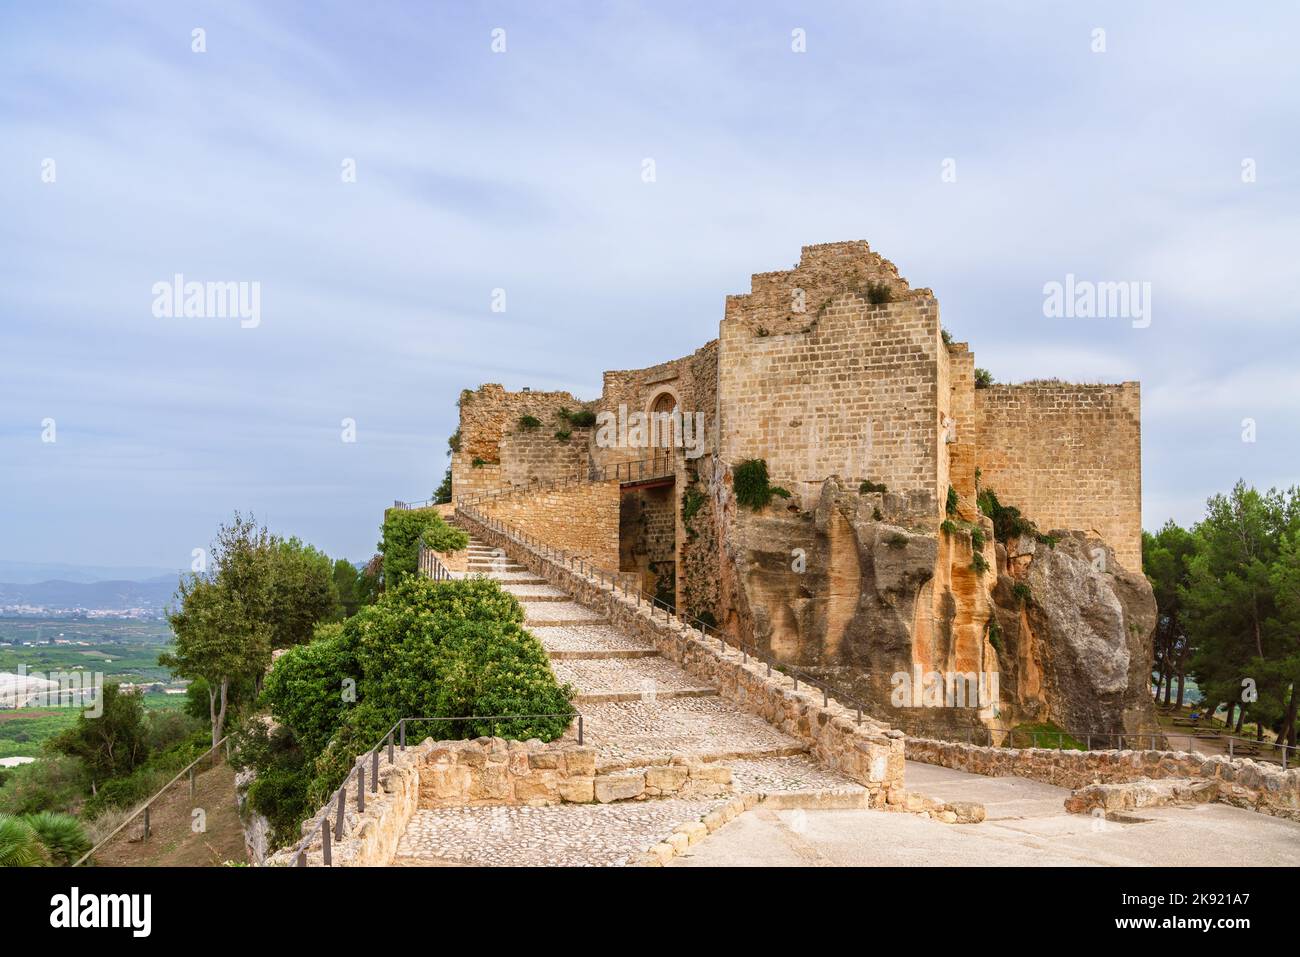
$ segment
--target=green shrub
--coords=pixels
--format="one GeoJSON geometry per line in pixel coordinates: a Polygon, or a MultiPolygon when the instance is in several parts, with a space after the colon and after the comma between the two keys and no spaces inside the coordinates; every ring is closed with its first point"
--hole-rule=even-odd
{"type": "Polygon", "coordinates": [[[886,493],[888,490],[886,485],[867,480],[861,483],[859,489],[860,494],[879,493],[886,493]]]}
{"type": "Polygon", "coordinates": [[[994,384],[994,380],[990,370],[983,368],[976,368],[974,372],[974,387],[977,389],[983,389],[988,388],[994,384]]]}
{"type": "Polygon", "coordinates": [[[1001,504],[994,490],[987,488],[979,490],[977,501],[980,511],[993,520],[995,539],[1004,542],[1023,536],[1028,536],[1043,544],[1054,548],[1058,541],[1057,537],[1040,532],[1035,523],[1021,514],[1018,508],[1001,504]]]}
{"type": "Polygon", "coordinates": [[[448,438],[449,455],[453,453],[459,453],[461,449],[461,432],[459,428],[448,438]]]}
{"type": "Polygon", "coordinates": [[[571,687],[556,682],[547,652],[523,626],[524,612],[517,599],[490,579],[470,579],[442,582],[410,576],[345,622],[320,629],[320,639],[280,657],[267,678],[265,699],[275,719],[294,736],[291,741],[260,740],[255,736],[241,746],[242,760],[273,773],[255,798],[283,818],[284,834],[296,834],[296,824],[329,797],[352,767],[354,756],[371,748],[399,719],[515,715],[556,715],[551,717],[506,720],[430,721],[409,725],[408,740],[469,738],[484,735],[552,740],[564,734],[573,715],[571,687]],[[343,678],[356,676],[355,704],[341,694],[343,678]],[[301,751],[300,766],[292,747],[301,751]]]}
{"type": "Polygon", "coordinates": [[[976,526],[970,533],[972,549],[977,552],[981,551],[986,541],[984,531],[976,526]]]}
{"type": "Polygon", "coordinates": [[[988,626],[988,639],[990,644],[999,655],[1003,652],[1001,639],[1002,633],[1000,627],[995,619],[990,619],[988,626]]]}
{"type": "Polygon", "coordinates": [[[535,430],[541,426],[541,420],[532,415],[526,414],[519,419],[520,426],[523,430],[530,431],[535,430]]]}
{"type": "Polygon", "coordinates": [[[571,437],[571,430],[567,429],[563,429],[555,431],[555,437],[559,442],[564,443],[568,442],[571,437]]]}
{"type": "Polygon", "coordinates": [[[977,551],[972,554],[971,569],[980,575],[984,574],[990,567],[988,562],[980,552],[977,551]]]}
{"type": "Polygon", "coordinates": [[[474,468],[481,468],[488,464],[486,460],[480,457],[474,457],[471,462],[471,466],[474,468]]]}
{"type": "Polygon", "coordinates": [[[759,511],[766,506],[774,496],[786,499],[791,498],[791,493],[782,487],[770,485],[766,461],[761,459],[749,459],[741,462],[733,468],[733,488],[737,503],[759,511]]]}
{"type": "Polygon", "coordinates": [[[955,522],[950,519],[945,519],[940,526],[940,530],[947,535],[956,535],[960,530],[960,526],[955,522]]]}
{"type": "Polygon", "coordinates": [[[1023,582],[1016,582],[1012,587],[1013,596],[1022,603],[1032,600],[1032,591],[1029,585],[1023,582]]]}
{"type": "Polygon", "coordinates": [[[893,301],[893,290],[887,283],[881,282],[869,282],[866,287],[866,295],[869,303],[874,304],[883,304],[893,301]]]}
{"type": "Polygon", "coordinates": [[[1075,750],[1086,750],[1085,745],[1064,732],[1052,722],[1037,722],[1035,723],[1023,723],[1014,727],[1010,734],[1010,746],[1021,748],[1036,747],[1048,749],[1075,750]]]}
{"type": "Polygon", "coordinates": [[[597,416],[596,413],[588,410],[583,410],[572,414],[568,420],[572,426],[580,428],[588,428],[595,425],[597,416]]]}
{"type": "Polygon", "coordinates": [[[7,774],[3,789],[0,789],[0,813],[23,815],[45,810],[66,811],[76,806],[89,789],[89,776],[82,759],[58,755],[48,755],[36,761],[18,766],[7,774]]]}
{"type": "Polygon", "coordinates": [[[900,549],[907,547],[909,540],[907,536],[899,533],[891,533],[884,538],[885,544],[891,548],[900,549]]]}
{"type": "Polygon", "coordinates": [[[942,340],[945,345],[951,345],[953,341],[951,333],[945,329],[941,329],[941,336],[942,340]]]}
{"type": "Polygon", "coordinates": [[[878,507],[873,509],[872,517],[874,521],[879,522],[883,520],[883,515],[878,507]]]}
{"type": "Polygon", "coordinates": [[[946,513],[951,516],[956,514],[959,503],[959,496],[954,487],[950,486],[947,493],[946,502],[946,513]]]}
{"type": "Polygon", "coordinates": [[[70,814],[45,811],[26,816],[23,820],[35,832],[46,851],[52,866],[69,866],[90,850],[92,845],[80,821],[70,814]]]}
{"type": "Polygon", "coordinates": [[[434,510],[413,510],[391,509],[385,514],[381,540],[377,546],[383,555],[383,578],[386,589],[399,584],[403,578],[417,573],[419,544],[422,537],[426,547],[439,552],[452,552],[467,548],[468,540],[466,533],[448,524],[434,510]]]}

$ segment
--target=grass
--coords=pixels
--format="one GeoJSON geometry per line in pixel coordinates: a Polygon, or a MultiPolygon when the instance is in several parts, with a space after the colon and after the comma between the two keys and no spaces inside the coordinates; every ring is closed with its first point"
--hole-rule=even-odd
{"type": "Polygon", "coordinates": [[[1030,722],[1015,726],[1011,732],[1011,746],[1023,748],[1032,747],[1036,734],[1037,746],[1041,748],[1068,750],[1087,750],[1084,744],[1066,733],[1052,722],[1030,722]]]}

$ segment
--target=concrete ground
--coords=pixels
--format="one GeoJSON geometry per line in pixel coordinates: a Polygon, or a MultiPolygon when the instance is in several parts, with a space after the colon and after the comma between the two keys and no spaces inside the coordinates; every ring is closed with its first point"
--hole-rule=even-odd
{"type": "Polygon", "coordinates": [[[908,813],[868,810],[770,810],[762,807],[746,812],[673,860],[669,866],[1151,866],[1300,866],[1300,824],[1221,804],[1140,810],[1126,823],[1066,813],[1062,804],[1069,790],[1014,777],[992,778],[908,761],[906,772],[907,788],[940,800],[975,800],[985,805],[988,819],[977,825],[947,825],[908,813]]]}

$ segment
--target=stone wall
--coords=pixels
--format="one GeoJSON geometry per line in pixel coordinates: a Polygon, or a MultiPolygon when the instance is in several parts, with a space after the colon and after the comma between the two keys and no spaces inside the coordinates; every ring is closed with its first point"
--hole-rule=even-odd
{"type": "Polygon", "coordinates": [[[657,617],[646,603],[628,598],[543,556],[540,552],[486,526],[462,509],[456,519],[489,545],[503,548],[511,558],[598,612],[631,637],[643,639],[690,674],[717,688],[720,696],[741,709],[757,715],[791,736],[808,743],[813,755],[826,766],[836,770],[869,790],[871,806],[884,807],[892,791],[897,802],[903,791],[903,734],[867,716],[862,715],[832,699],[824,703],[821,693],[804,685],[796,689],[792,681],[753,659],[744,660],[740,652],[674,620],[657,617]]]}
{"type": "Polygon", "coordinates": [[[977,463],[981,471],[981,486],[993,489],[1003,504],[1016,506],[1044,531],[1055,529],[1078,530],[1097,536],[1112,546],[1126,570],[1141,570],[1140,389],[1136,381],[1115,385],[1086,385],[1046,382],[995,386],[975,391],[977,463]]]}
{"type": "Polygon", "coordinates": [[[557,418],[531,430],[520,428],[503,436],[500,443],[500,481],[502,486],[544,483],[564,478],[587,475],[590,461],[591,430],[572,427],[557,418]],[[567,431],[571,434],[567,440],[557,439],[557,431],[567,431]]]}
{"type": "Polygon", "coordinates": [[[619,540],[620,552],[619,571],[636,572],[642,576],[644,593],[675,602],[677,552],[675,538],[677,522],[675,484],[627,489],[621,495],[619,540]]]}
{"type": "Polygon", "coordinates": [[[899,493],[922,492],[934,497],[936,521],[939,513],[939,380],[937,360],[941,344],[937,301],[925,298],[873,305],[851,292],[833,298],[804,328],[780,334],[757,334],[746,320],[727,318],[722,325],[719,359],[719,392],[723,460],[730,465],[749,458],[765,458],[773,483],[787,487],[801,503],[812,502],[826,477],[836,474],[854,485],[868,479],[899,493]]]}
{"type": "MultiPolygon", "coordinates": [[[[488,383],[475,390],[463,390],[459,403],[460,450],[452,455],[453,496],[457,499],[510,484],[510,476],[503,470],[501,444],[506,437],[520,432],[520,419],[528,414],[542,421],[537,431],[551,437],[563,425],[557,414],[562,407],[576,412],[590,407],[567,392],[507,391],[500,384],[488,383]],[[482,463],[477,466],[473,464],[476,459],[482,463]]],[[[562,457],[563,451],[556,442],[557,458],[562,457]]],[[[514,467],[518,470],[521,461],[517,458],[514,467]]]]}
{"type": "Polygon", "coordinates": [[[1224,756],[1204,757],[1193,753],[1156,750],[1102,750],[1094,751],[996,748],[929,739],[909,738],[906,743],[906,759],[989,776],[1018,776],[1074,790],[1102,784],[1165,779],[1201,779],[1218,781],[1217,800],[1300,821],[1300,769],[1287,770],[1247,759],[1230,759],[1224,756]]]}
{"type": "Polygon", "coordinates": [[[539,540],[577,556],[582,556],[601,568],[617,571],[619,565],[619,529],[620,485],[616,480],[553,485],[535,489],[525,488],[479,502],[475,507],[494,519],[513,525],[539,540]]]}

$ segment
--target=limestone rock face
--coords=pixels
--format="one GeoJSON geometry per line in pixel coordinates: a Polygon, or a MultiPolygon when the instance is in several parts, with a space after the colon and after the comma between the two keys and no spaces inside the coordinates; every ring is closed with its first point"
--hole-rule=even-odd
{"type": "Polygon", "coordinates": [[[719,589],[731,633],[752,636],[762,650],[827,680],[867,702],[877,716],[914,734],[977,734],[1027,721],[1053,721],[1070,731],[1121,733],[1155,730],[1154,711],[1146,689],[1155,619],[1154,597],[1145,577],[1120,567],[1109,545],[1079,532],[1058,532],[1054,548],[1029,536],[995,547],[991,523],[963,498],[953,516],[953,531],[941,531],[933,500],[882,493],[862,494],[833,477],[824,482],[817,500],[802,510],[780,500],[759,513],[737,508],[724,495],[714,500],[723,546],[719,589]],[[897,708],[898,675],[923,674],[995,676],[997,705],[921,707],[916,700],[897,708]]]}
{"type": "Polygon", "coordinates": [[[1156,721],[1147,686],[1156,613],[1153,591],[1144,576],[1120,567],[1110,546],[1081,532],[1053,531],[1059,540],[1054,547],[1025,535],[998,549],[999,581],[994,591],[997,619],[1004,644],[1002,689],[1012,720],[1050,720],[1070,731],[1121,733],[1155,729],[1156,721]]]}

